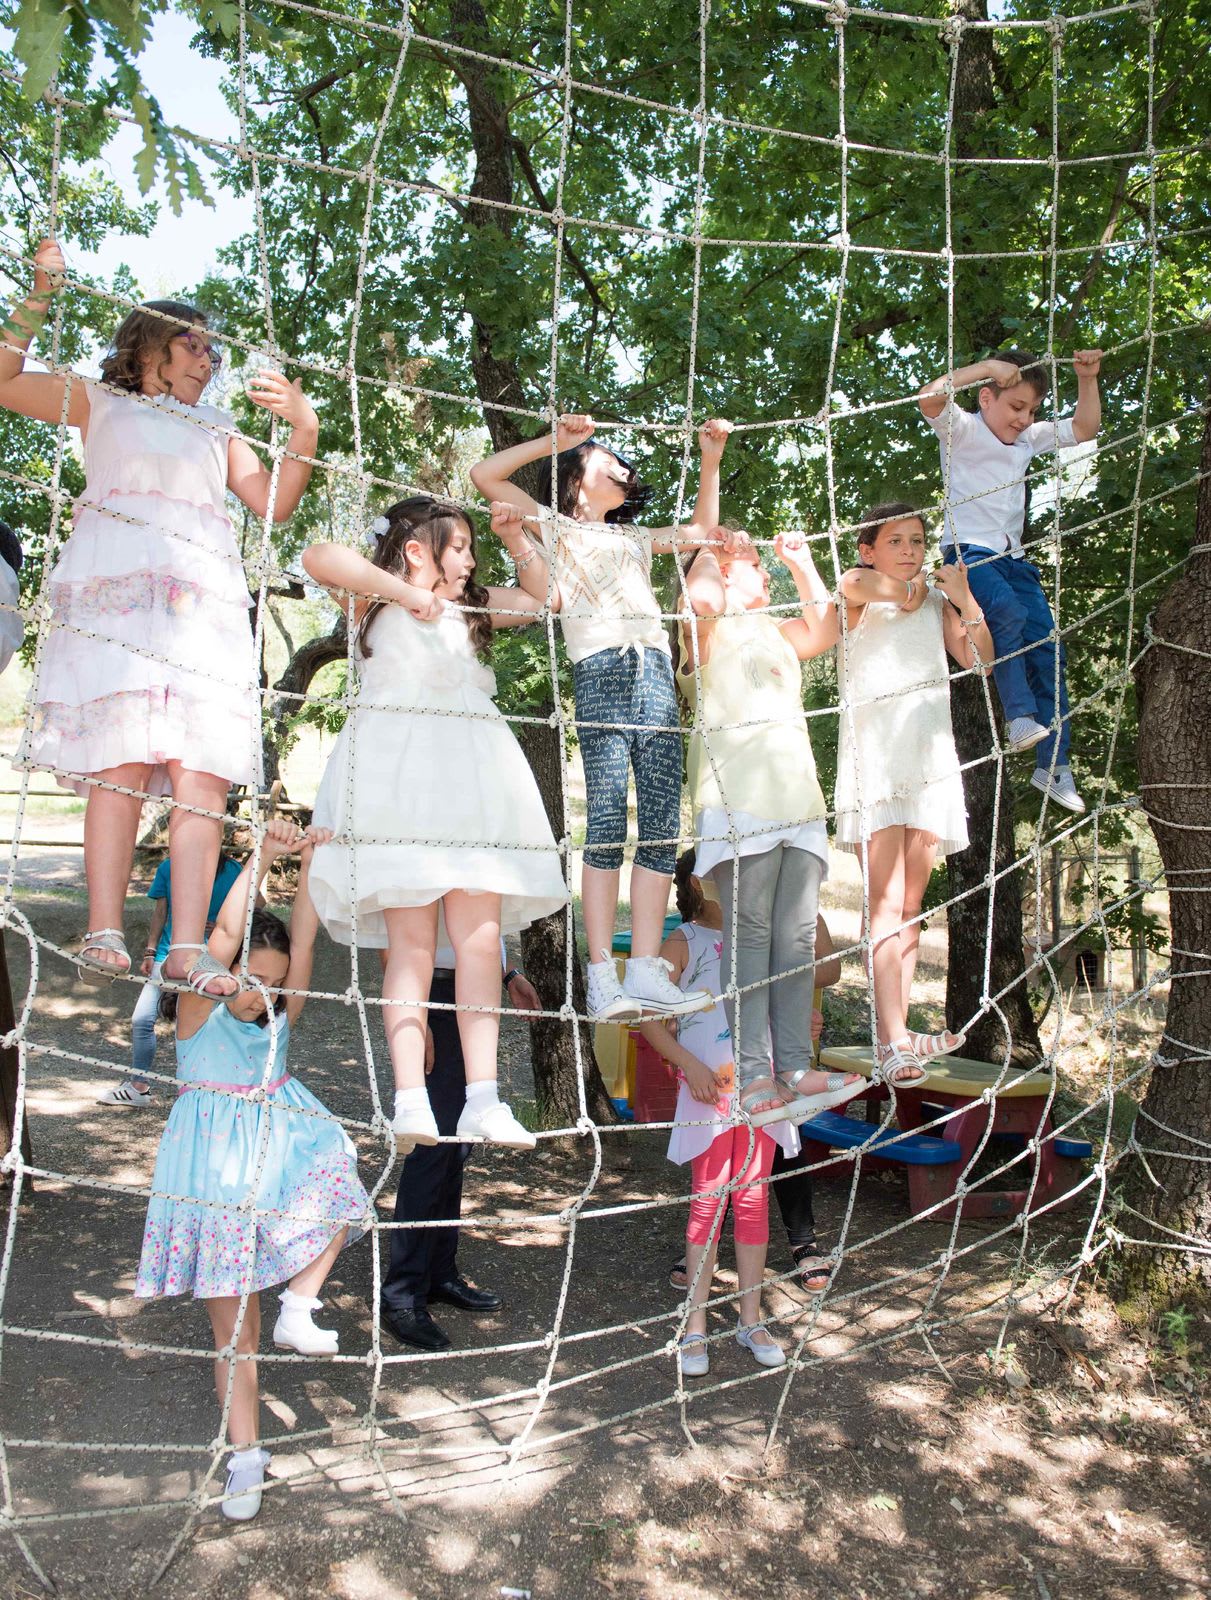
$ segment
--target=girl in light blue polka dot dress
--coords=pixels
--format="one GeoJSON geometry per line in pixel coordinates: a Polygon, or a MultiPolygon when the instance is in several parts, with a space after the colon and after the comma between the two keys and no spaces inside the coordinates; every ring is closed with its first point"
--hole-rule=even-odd
{"type": "MultiPolygon", "coordinates": [[[[319,1357],[337,1354],[338,1334],[313,1325],[316,1298],[341,1249],[366,1230],[371,1204],[358,1176],[355,1149],[338,1121],[286,1069],[289,1036],[305,1002],[301,992],[309,989],[318,922],[307,886],[312,850],[331,836],[276,819],[268,824],[260,855],[258,879],[263,878],[273,860],[302,847],[302,863],[291,928],[266,911],[254,911],[248,960],[240,967],[241,991],[225,1004],[183,992],[177,1001],[178,1098],[168,1118],[158,1152],[135,1291],[143,1299],[187,1293],[205,1301],[218,1351],[254,1356],[260,1344],[259,1289],[285,1284],[273,1339],[277,1347],[319,1357]],[[238,1340],[235,1336],[242,1298],[248,1296],[238,1340]]],[[[268,1453],[259,1448],[259,1405],[255,1359],[235,1362],[228,1430],[233,1448],[222,1512],[235,1521],[256,1516],[268,1453]]],[[[216,960],[232,968],[241,951],[253,875],[251,861],[226,897],[208,946],[216,960]]],[[[216,1388],[222,1406],[233,1364],[225,1353],[216,1363],[216,1388]]]]}

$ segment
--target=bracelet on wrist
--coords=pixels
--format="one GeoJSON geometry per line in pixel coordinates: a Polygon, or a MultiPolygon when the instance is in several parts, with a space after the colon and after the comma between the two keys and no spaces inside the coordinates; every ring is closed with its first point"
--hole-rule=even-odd
{"type": "Polygon", "coordinates": [[[915,596],[915,588],[912,580],[904,580],[906,584],[907,593],[905,601],[901,603],[900,608],[902,610],[912,603],[915,596]]]}
{"type": "Polygon", "coordinates": [[[516,968],[511,968],[505,973],[503,982],[506,989],[516,979],[523,976],[521,970],[516,968]]]}
{"type": "Polygon", "coordinates": [[[971,618],[965,618],[960,616],[961,625],[966,628],[973,628],[982,625],[985,621],[985,617],[982,610],[971,618]]]}

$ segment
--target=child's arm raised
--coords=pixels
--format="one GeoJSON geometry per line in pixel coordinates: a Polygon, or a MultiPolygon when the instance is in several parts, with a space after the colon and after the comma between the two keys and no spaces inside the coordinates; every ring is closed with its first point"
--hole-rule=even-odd
{"type": "Polygon", "coordinates": [[[989,383],[999,387],[1010,387],[1021,381],[1021,370],[1011,362],[991,358],[986,360],[958,368],[931,381],[919,391],[918,400],[921,411],[926,418],[935,419],[941,415],[953,393],[973,383],[989,383]]]}
{"type": "MultiPolygon", "coordinates": [[[[253,863],[255,856],[251,856],[224,899],[208,941],[208,952],[224,966],[230,967],[243,943],[250,892],[259,888],[273,861],[299,848],[305,836],[296,823],[275,817],[267,823],[254,882],[253,863]]],[[[196,1032],[214,1006],[223,1002],[181,991],[178,1000],[177,1018],[179,1036],[186,1039],[196,1032]]]]}
{"type": "MultiPolygon", "coordinates": [[[[48,238],[41,242],[35,253],[34,289],[10,314],[3,328],[3,342],[8,348],[0,349],[0,407],[32,419],[57,424],[62,420],[67,380],[57,373],[28,373],[23,370],[26,350],[45,320],[55,289],[55,276],[66,272],[66,265],[57,241],[48,238]]],[[[89,418],[89,402],[86,385],[79,379],[72,382],[66,420],[70,425],[85,429],[89,418]]]]}
{"type": "Polygon", "coordinates": [[[960,560],[939,568],[934,577],[934,584],[950,602],[943,610],[944,641],[947,651],[961,667],[971,668],[977,665],[977,658],[988,667],[995,660],[995,647],[982,611],[970,590],[966,565],[960,560]]]}
{"type": "Polygon", "coordinates": [[[380,599],[401,605],[420,620],[434,620],[441,614],[442,602],[435,594],[384,570],[349,546],[333,543],[322,543],[310,547],[302,553],[302,563],[309,576],[337,598],[349,594],[380,599]]]}
{"type": "Polygon", "coordinates": [[[701,457],[698,492],[692,516],[688,524],[653,530],[652,550],[658,554],[700,546],[717,527],[719,520],[719,488],[721,459],[733,425],[724,419],[709,419],[698,432],[701,457]]]}
{"type": "Polygon", "coordinates": [[[551,581],[547,553],[540,540],[531,540],[525,529],[525,515],[522,507],[509,502],[493,501],[491,505],[491,527],[504,544],[514,562],[520,588],[528,596],[538,602],[536,610],[542,610],[549,602],[551,611],[559,611],[562,603],[558,584],[551,581]]]}
{"type": "MultiPolygon", "coordinates": [[[[512,476],[526,466],[551,457],[552,435],[548,433],[494,454],[472,467],[470,473],[472,481],[483,497],[490,501],[503,501],[518,506],[527,520],[535,520],[541,508],[535,500],[512,483],[512,476]]],[[[593,435],[594,423],[592,417],[581,414],[569,414],[560,417],[554,436],[556,452],[562,452],[585,442],[593,435]]]]}
{"type": "Polygon", "coordinates": [[[1083,443],[1095,438],[1100,428],[1101,420],[1101,404],[1098,381],[1102,356],[1101,350],[1074,351],[1073,362],[1078,384],[1078,400],[1072,420],[1073,432],[1077,441],[1083,443]]]}
{"type": "Polygon", "coordinates": [[[836,607],[828,590],[816,568],[807,542],[800,533],[778,535],[775,545],[775,554],[787,567],[795,583],[802,606],[801,617],[784,620],[780,628],[795,648],[800,660],[809,659],[831,648],[838,642],[839,630],[836,607]]]}
{"type": "MultiPolygon", "coordinates": [[[[287,448],[299,456],[314,457],[318,443],[318,419],[298,380],[291,382],[283,374],[262,370],[248,396],[254,403],[279,416],[292,426],[287,448]]],[[[231,438],[228,449],[228,487],[256,516],[264,518],[268,509],[272,473],[244,440],[231,438]]],[[[313,470],[312,461],[285,456],[281,462],[274,502],[273,521],[280,524],[287,521],[297,508],[307,487],[313,470]]]]}
{"type": "MultiPolygon", "coordinates": [[[[310,827],[306,831],[302,845],[299,879],[292,912],[290,928],[290,960],[284,987],[290,990],[307,990],[310,986],[314,957],[314,948],[319,921],[309,890],[309,874],[315,848],[331,842],[333,835],[331,830],[310,827]]],[[[307,999],[304,994],[287,995],[286,1012],[288,1022],[293,1025],[302,1011],[307,999]]]]}
{"type": "Polygon", "coordinates": [[[709,545],[699,545],[684,576],[684,589],[694,621],[684,614],[680,626],[683,649],[689,667],[704,666],[709,659],[712,647],[715,621],[726,609],[726,591],[715,548],[709,545]]]}

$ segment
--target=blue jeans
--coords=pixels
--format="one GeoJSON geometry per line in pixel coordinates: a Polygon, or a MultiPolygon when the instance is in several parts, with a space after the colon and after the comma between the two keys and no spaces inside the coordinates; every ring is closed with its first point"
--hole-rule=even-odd
{"type": "Polygon", "coordinates": [[[586,780],[587,828],[583,864],[608,871],[622,867],[627,829],[628,766],[634,770],[639,842],[634,864],[670,876],[674,870],[679,832],[682,760],[678,710],[670,656],[647,647],[641,659],[636,649],[600,651],[574,664],[575,715],[586,780]]]}
{"type": "MultiPolygon", "coordinates": [[[[1030,717],[1052,730],[1035,748],[1036,766],[1047,769],[1051,764],[1053,750],[1057,766],[1067,766],[1070,743],[1069,705],[1066,684],[1066,654],[1061,640],[1057,669],[1054,619],[1036,567],[1028,561],[998,554],[981,546],[961,546],[971,591],[983,611],[995,646],[994,679],[1006,718],[1030,717]]],[[[953,563],[956,558],[953,546],[944,553],[944,562],[953,563]]]]}
{"type": "Polygon", "coordinates": [[[157,1044],[155,1027],[160,997],[160,964],[156,963],[149,978],[141,987],[131,1018],[132,1050],[131,1075],[136,1081],[145,1081],[154,1066],[157,1044]]]}

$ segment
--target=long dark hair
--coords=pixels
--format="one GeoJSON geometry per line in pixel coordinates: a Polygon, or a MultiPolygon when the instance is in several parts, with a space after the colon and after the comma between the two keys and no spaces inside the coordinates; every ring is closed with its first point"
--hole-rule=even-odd
{"type": "Polygon", "coordinates": [[[677,859],[674,876],[675,903],[684,923],[695,922],[702,914],[706,904],[704,895],[694,881],[695,849],[688,849],[677,859]]]}
{"type": "MultiPolygon", "coordinates": [[[[113,336],[109,350],[101,363],[101,377],[107,384],[134,393],[141,393],[144,373],[148,359],[157,360],[156,375],[163,381],[163,371],[168,359],[171,340],[181,334],[208,331],[207,313],[192,304],[170,300],[147,301],[125,317],[113,336]]],[[[218,370],[219,362],[212,354],[212,373],[218,370]]]]}
{"type": "MultiPolygon", "coordinates": [[[[253,913],[250,933],[249,954],[261,949],[272,950],[289,957],[291,948],[289,929],[278,917],[259,907],[253,913]]],[[[161,1018],[176,1023],[178,995],[176,991],[165,991],[161,996],[159,1010],[161,1018]]],[[[273,1005],[274,1012],[280,1015],[286,1008],[286,997],[280,995],[273,1005]]],[[[264,1013],[257,1021],[257,1026],[268,1027],[268,1013],[264,1013]]]]}
{"type": "MultiPolygon", "coordinates": [[[[569,519],[574,519],[587,462],[593,449],[602,449],[617,461],[627,474],[626,497],[620,506],[606,513],[606,523],[635,522],[648,505],[654,492],[651,487],[640,482],[634,466],[618,452],[594,438],[559,453],[555,458],[556,512],[569,519]]],[[[538,462],[536,499],[544,508],[552,505],[552,461],[549,455],[538,462]]]]}
{"type": "Polygon", "coordinates": [[[859,547],[873,548],[883,526],[893,521],[918,520],[928,535],[928,528],[923,513],[906,501],[889,501],[871,507],[863,512],[858,529],[857,542],[859,547]]]}
{"type": "MultiPolygon", "coordinates": [[[[419,494],[396,503],[384,512],[389,528],[377,541],[372,560],[374,565],[388,572],[408,578],[406,543],[415,539],[427,548],[438,563],[460,525],[470,534],[472,557],[476,554],[474,525],[467,513],[455,504],[419,494]]],[[[491,618],[485,610],[467,616],[468,629],[473,649],[484,658],[490,653],[493,632],[491,618]]],[[[387,602],[375,600],[367,609],[360,626],[358,641],[362,655],[368,659],[372,653],[366,644],[370,626],[387,602]]],[[[476,580],[474,564],[464,591],[464,604],[473,607],[487,607],[488,590],[476,580]]]]}

